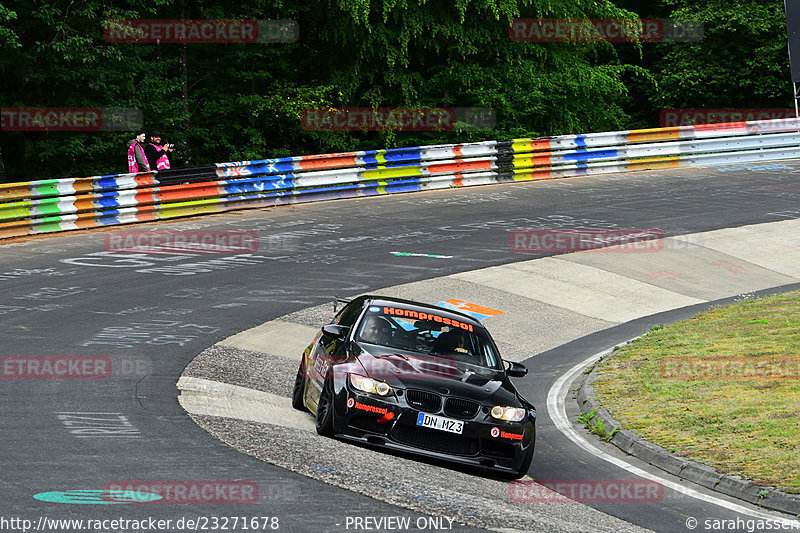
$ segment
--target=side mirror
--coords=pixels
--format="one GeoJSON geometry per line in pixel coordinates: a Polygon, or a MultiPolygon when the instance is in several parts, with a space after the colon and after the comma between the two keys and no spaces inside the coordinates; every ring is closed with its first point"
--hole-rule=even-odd
{"type": "Polygon", "coordinates": [[[346,336],[350,328],[344,326],[338,325],[330,324],[323,326],[322,331],[323,335],[327,336],[331,338],[339,340],[343,340],[346,336]]]}
{"type": "Polygon", "coordinates": [[[506,372],[508,376],[513,377],[523,377],[527,375],[528,371],[527,367],[519,363],[513,362],[508,362],[508,368],[506,372]]]}

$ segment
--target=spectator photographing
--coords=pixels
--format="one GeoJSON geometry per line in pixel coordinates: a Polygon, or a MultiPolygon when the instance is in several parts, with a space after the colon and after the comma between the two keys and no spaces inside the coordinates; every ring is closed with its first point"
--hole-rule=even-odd
{"type": "Polygon", "coordinates": [[[170,144],[161,145],[161,133],[158,131],[153,131],[150,135],[150,142],[145,148],[145,152],[149,165],[151,169],[162,170],[171,168],[171,166],[168,154],[174,150],[174,145],[170,144]]]}

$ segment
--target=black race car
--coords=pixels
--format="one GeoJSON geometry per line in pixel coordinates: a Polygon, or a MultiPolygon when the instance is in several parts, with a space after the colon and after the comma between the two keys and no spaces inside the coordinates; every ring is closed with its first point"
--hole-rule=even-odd
{"type": "Polygon", "coordinates": [[[330,324],[323,327],[305,351],[297,374],[292,396],[293,408],[315,412],[317,433],[492,470],[511,478],[525,476],[531,464],[535,441],[535,408],[518,393],[508,377],[525,377],[528,369],[516,362],[504,363],[493,340],[481,323],[465,314],[434,306],[386,297],[362,296],[347,303],[330,324]]]}

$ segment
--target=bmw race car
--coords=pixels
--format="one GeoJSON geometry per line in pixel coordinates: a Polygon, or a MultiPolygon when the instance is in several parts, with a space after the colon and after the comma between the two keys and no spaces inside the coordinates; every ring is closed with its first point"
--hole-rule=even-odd
{"type": "Polygon", "coordinates": [[[349,302],[335,317],[331,324],[324,326],[303,354],[292,393],[292,406],[299,410],[309,410],[315,414],[317,433],[490,470],[512,478],[523,477],[530,467],[535,445],[535,408],[518,393],[508,377],[524,377],[528,371],[523,365],[512,362],[504,363],[492,338],[480,322],[465,314],[425,304],[387,297],[361,296],[349,302]]]}

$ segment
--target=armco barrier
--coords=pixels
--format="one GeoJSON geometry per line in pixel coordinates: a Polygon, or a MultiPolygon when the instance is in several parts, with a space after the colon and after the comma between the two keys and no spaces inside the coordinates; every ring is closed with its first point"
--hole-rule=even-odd
{"type": "Polygon", "coordinates": [[[38,181],[0,185],[0,238],[156,220],[254,207],[263,207],[322,200],[497,183],[638,170],[800,158],[800,121],[794,118],[776,120],[569,135],[542,138],[426,146],[236,162],[158,172],[38,181]]]}

